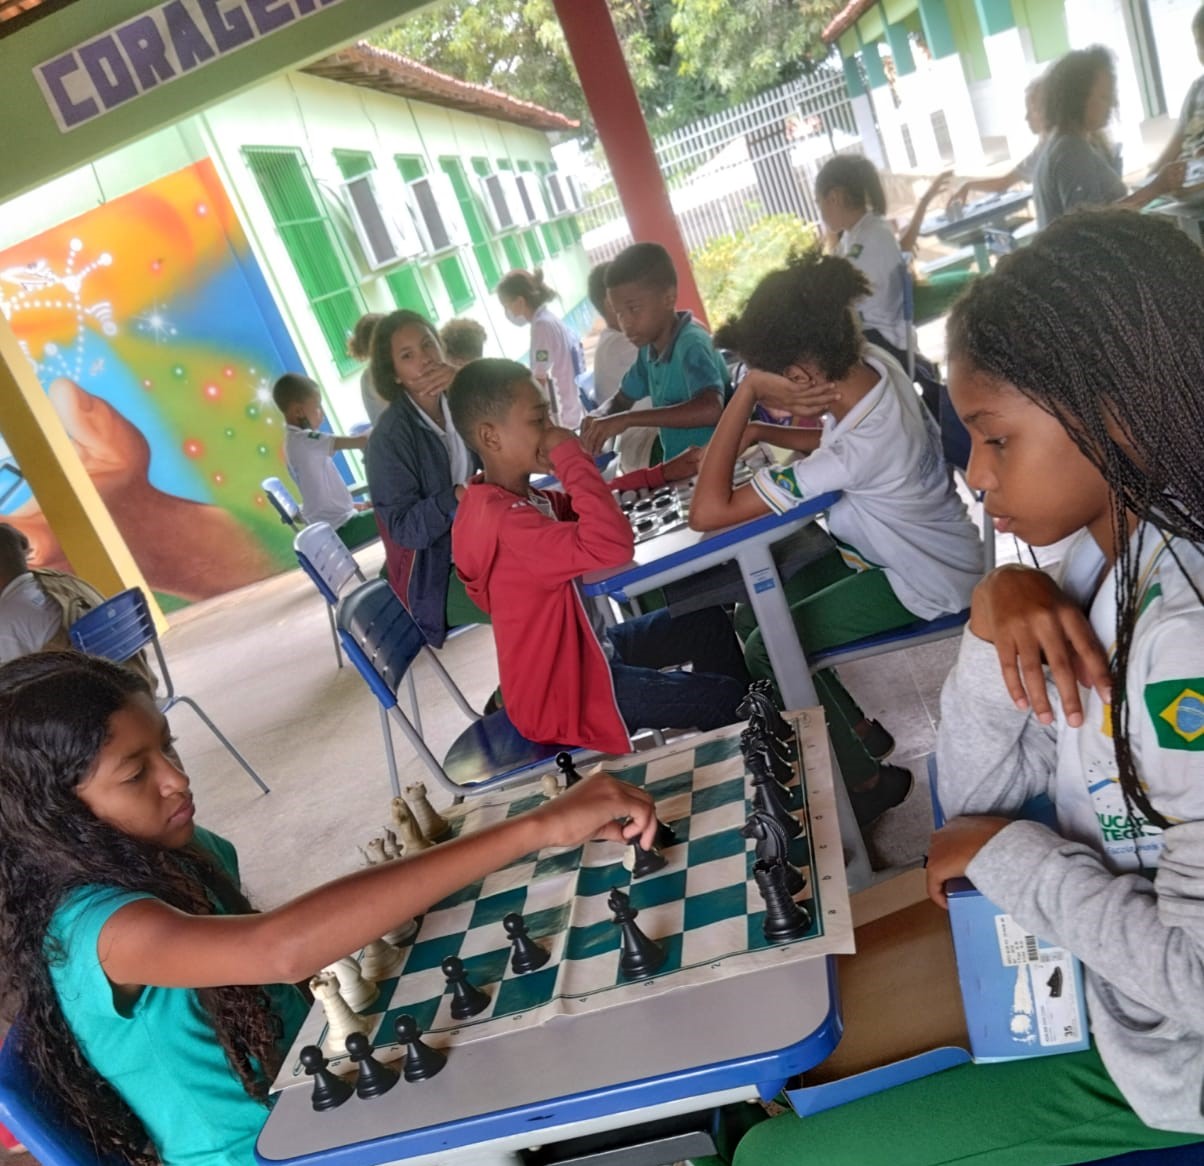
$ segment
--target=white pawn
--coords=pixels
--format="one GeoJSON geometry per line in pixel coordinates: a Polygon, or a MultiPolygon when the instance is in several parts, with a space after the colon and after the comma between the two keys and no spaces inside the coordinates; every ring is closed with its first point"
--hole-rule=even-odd
{"type": "Polygon", "coordinates": [[[434,841],[445,837],[450,829],[448,822],[434,810],[428,799],[426,786],[420,782],[406,786],[404,790],[405,798],[413,814],[421,833],[428,839],[434,841]]]}
{"type": "Polygon", "coordinates": [[[374,1022],[368,1018],[359,1016],[350,1008],[340,993],[338,979],[334,974],[323,972],[311,979],[309,985],[314,996],[322,1005],[328,1025],[327,1043],[335,1053],[342,1054],[346,1052],[345,1038],[353,1032],[361,1032],[366,1036],[371,1033],[374,1022]]]}
{"type": "Polygon", "coordinates": [[[323,969],[323,973],[333,974],[338,982],[340,994],[352,1010],[360,1012],[379,997],[379,990],[375,983],[364,978],[358,963],[353,957],[349,956],[341,959],[323,969]]]}
{"type": "Polygon", "coordinates": [[[429,848],[431,844],[421,831],[408,804],[403,797],[398,796],[391,800],[392,818],[396,825],[402,850],[405,855],[410,855],[429,848]]]}
{"type": "Polygon", "coordinates": [[[419,928],[416,920],[411,919],[385,934],[381,939],[387,944],[399,946],[413,937],[419,928]]]}
{"type": "Polygon", "coordinates": [[[383,939],[373,941],[366,945],[360,957],[360,965],[361,973],[364,978],[378,983],[396,972],[402,963],[402,953],[383,939]]]}
{"type": "Polygon", "coordinates": [[[556,775],[550,773],[542,775],[540,783],[543,795],[550,800],[558,796],[561,791],[559,781],[556,775]]]}
{"type": "Polygon", "coordinates": [[[402,856],[402,850],[399,844],[397,836],[392,829],[386,827],[384,831],[383,848],[386,859],[393,860],[402,856]]]}
{"type": "Polygon", "coordinates": [[[366,843],[366,854],[369,865],[376,865],[386,861],[386,854],[384,844],[384,840],[380,838],[375,838],[366,843]]]}

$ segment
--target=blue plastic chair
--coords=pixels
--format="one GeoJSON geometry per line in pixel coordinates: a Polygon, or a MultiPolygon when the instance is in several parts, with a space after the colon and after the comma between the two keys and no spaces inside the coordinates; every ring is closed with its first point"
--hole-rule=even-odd
{"type": "MultiPolygon", "coordinates": [[[[400,709],[396,695],[402,684],[409,681],[413,663],[425,649],[454,698],[458,691],[433,656],[420,629],[385,580],[371,580],[340,601],[336,621],[346,657],[355,666],[378,701],[389,777],[394,797],[401,793],[389,719],[393,717],[436,783],[460,801],[467,794],[474,794],[551,770],[562,746],[533,743],[520,735],[502,710],[481,718],[462,702],[457,702],[473,721],[450,748],[445,765],[439,762],[424,741],[419,728],[400,709]]],[[[582,759],[598,755],[575,749],[582,759]]],[[[416,690],[409,688],[416,713],[416,690]]]]}
{"type": "Polygon", "coordinates": [[[262,480],[261,487],[266,497],[276,511],[283,524],[295,530],[299,529],[303,521],[300,504],[279,477],[269,477],[262,480]]]}
{"type": "Polygon", "coordinates": [[[264,793],[269,793],[269,788],[241,754],[193,698],[176,693],[159,639],[156,626],[145,597],[139,588],[131,588],[112,597],[76,621],[68,630],[72,644],[81,651],[119,663],[125,662],[149,644],[153,647],[165,693],[157,702],[159,710],[165,714],[178,704],[186,704],[191,708],[264,793]]]}
{"type": "Polygon", "coordinates": [[[351,581],[365,582],[366,578],[354,557],[328,522],[309,524],[294,538],[293,547],[300,566],[325,600],[338,668],[343,668],[342,652],[335,622],[335,611],[340,595],[351,581]]]}
{"type": "Polygon", "coordinates": [[[99,1158],[81,1134],[67,1124],[38,1082],[31,1068],[22,1056],[20,1024],[9,1032],[0,1049],[0,1121],[43,1166],[120,1166],[115,1158],[99,1158]]]}

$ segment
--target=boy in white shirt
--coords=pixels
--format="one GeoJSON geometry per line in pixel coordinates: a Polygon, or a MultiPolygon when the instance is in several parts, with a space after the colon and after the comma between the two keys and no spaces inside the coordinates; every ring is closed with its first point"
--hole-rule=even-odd
{"type": "Polygon", "coordinates": [[[593,370],[594,380],[594,398],[597,406],[603,405],[619,392],[623,377],[636,361],[639,351],[620,330],[614,311],[608,300],[605,279],[609,263],[604,262],[591,269],[588,279],[588,292],[591,302],[605,323],[605,327],[599,335],[594,352],[593,370]]]}
{"type": "Polygon", "coordinates": [[[310,378],[290,372],[280,377],[273,387],[273,398],[286,423],[283,453],[290,473],[300,490],[302,515],[305,523],[328,522],[348,548],[359,547],[379,537],[371,503],[356,503],[332,460],[334,452],[350,449],[365,449],[369,435],[339,436],[319,431],[324,418],[319,385],[310,378]]]}

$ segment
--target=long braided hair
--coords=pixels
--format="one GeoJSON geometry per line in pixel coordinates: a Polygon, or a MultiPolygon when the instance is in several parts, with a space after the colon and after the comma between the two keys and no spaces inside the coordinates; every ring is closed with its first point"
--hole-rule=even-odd
{"type": "MultiPolygon", "coordinates": [[[[1204,254],[1167,220],[1120,209],[1076,211],[1051,224],[1030,246],[1003,259],[992,275],[976,282],[956,304],[949,320],[949,353],[1012,385],[1057,419],[1087,459],[1100,471],[1112,493],[1117,625],[1112,671],[1114,745],[1121,786],[1131,815],[1135,806],[1153,824],[1165,828],[1168,822],[1151,804],[1136,769],[1129,737],[1129,704],[1125,681],[1138,611],[1142,538],[1130,536],[1132,518],[1193,543],[1204,544],[1204,475],[1200,471],[1204,437],[1204,331],[1199,322],[1204,298],[1204,254]]],[[[1204,597],[1188,577],[1202,604],[1204,597]]]]}
{"type": "MultiPolygon", "coordinates": [[[[49,964],[62,956],[47,933],[56,910],[70,891],[90,884],[146,892],[189,914],[248,913],[253,909],[242,894],[202,849],[194,844],[175,851],[134,839],[97,819],[74,791],[90,774],[107,735],[111,717],[139,693],[149,693],[145,679],[122,667],[73,652],[46,652],[20,658],[0,667],[0,953],[0,993],[5,1019],[20,1021],[14,1036],[40,1087],[56,1098],[63,1116],[91,1141],[98,1154],[144,1166],[159,1162],[140,1119],[85,1057],[64,1016],[50,976],[49,964]]],[[[230,1065],[249,1095],[266,1103],[268,1075],[278,1066],[280,1026],[261,987],[238,986],[197,990],[230,1065]]]]}

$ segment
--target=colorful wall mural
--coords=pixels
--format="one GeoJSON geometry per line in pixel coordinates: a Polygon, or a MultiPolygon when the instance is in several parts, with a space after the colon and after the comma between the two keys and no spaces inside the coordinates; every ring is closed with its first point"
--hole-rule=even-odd
{"type": "MultiPolygon", "coordinates": [[[[301,364],[212,164],[206,159],[0,253],[0,305],[148,582],[168,608],[233,589],[293,565],[290,531],[282,526],[259,489],[264,476],[284,476],[281,423],[269,392],[275,377],[301,364]]],[[[0,496],[0,515],[25,531],[33,543],[35,564],[70,569],[29,488],[17,483],[10,463],[0,496]]]]}

